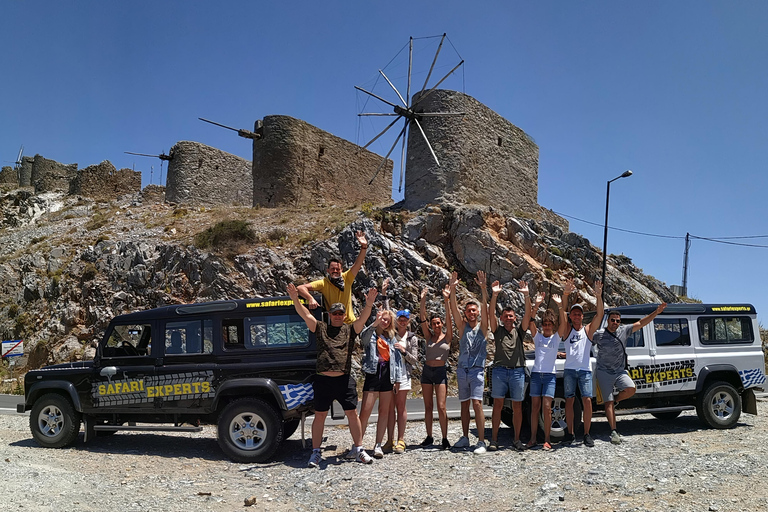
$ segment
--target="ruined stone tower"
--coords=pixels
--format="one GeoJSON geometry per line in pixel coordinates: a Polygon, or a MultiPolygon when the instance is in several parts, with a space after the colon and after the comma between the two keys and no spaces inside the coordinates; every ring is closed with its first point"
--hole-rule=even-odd
{"type": "Polygon", "coordinates": [[[406,170],[405,207],[414,210],[427,204],[448,202],[488,204],[507,211],[522,210],[538,210],[538,146],[525,132],[470,96],[456,91],[434,90],[418,107],[426,112],[465,112],[464,117],[423,117],[420,122],[440,162],[438,168],[417,128],[409,130],[406,170]]]}

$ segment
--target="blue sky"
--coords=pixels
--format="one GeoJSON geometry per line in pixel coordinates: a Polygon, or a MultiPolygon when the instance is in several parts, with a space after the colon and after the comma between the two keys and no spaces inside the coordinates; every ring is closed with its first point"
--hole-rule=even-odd
{"type": "MultiPolygon", "coordinates": [[[[768,235],[768,29],[768,2],[655,1],[635,2],[468,2],[451,0],[438,3],[389,1],[383,2],[3,2],[0,12],[0,162],[14,161],[19,150],[83,167],[105,160],[142,171],[144,184],[159,180],[159,160],[127,156],[124,151],[159,154],[180,140],[196,140],[251,159],[250,141],[196,120],[203,116],[235,127],[251,129],[255,120],[271,114],[292,115],[349,140],[364,142],[377,131],[374,123],[357,123],[362,99],[352,86],[368,86],[410,38],[447,34],[452,44],[444,48],[438,68],[445,73],[462,57],[466,64],[443,85],[472,95],[527,132],[539,144],[539,203],[557,212],[603,224],[606,181],[631,168],[634,176],[612,183],[609,225],[630,230],[681,237],[688,233],[703,237],[768,235]]],[[[750,302],[768,319],[766,250],[694,240],[690,252],[689,294],[707,302],[750,302]]],[[[683,241],[610,231],[608,252],[630,256],[640,268],[669,284],[681,284],[683,241]]],[[[417,39],[415,74],[427,69],[438,39],[417,39]]],[[[571,219],[571,228],[602,248],[602,228],[571,219]]],[[[401,56],[385,72],[402,81],[407,63],[401,56]]],[[[394,135],[371,148],[383,154],[394,140],[394,135]]],[[[768,246],[768,237],[731,241],[768,246]]]]}

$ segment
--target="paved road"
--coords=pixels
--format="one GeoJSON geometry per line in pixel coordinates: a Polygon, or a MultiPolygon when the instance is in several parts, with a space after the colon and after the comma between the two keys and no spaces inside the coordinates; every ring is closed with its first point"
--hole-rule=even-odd
{"type": "MultiPolygon", "coordinates": [[[[16,404],[24,401],[23,397],[18,395],[0,395],[0,414],[16,414],[16,404]]],[[[424,404],[422,399],[409,399],[407,405],[408,417],[409,421],[423,421],[424,417],[424,404]]],[[[450,419],[455,419],[460,417],[460,403],[457,397],[447,397],[447,404],[448,415],[450,419]]],[[[331,419],[329,414],[326,424],[331,425],[342,424],[346,424],[346,419],[336,420],[331,419]]],[[[484,408],[486,416],[490,417],[491,409],[487,407],[484,408]]],[[[377,420],[377,415],[375,410],[370,421],[373,422],[377,420]]],[[[334,404],[338,414],[342,413],[337,404],[334,404]]],[[[433,414],[435,419],[437,419],[436,408],[433,414]]]]}

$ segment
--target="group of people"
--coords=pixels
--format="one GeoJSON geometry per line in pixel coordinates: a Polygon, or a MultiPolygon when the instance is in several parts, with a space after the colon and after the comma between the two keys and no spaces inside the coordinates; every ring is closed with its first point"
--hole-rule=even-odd
{"type": "MultiPolygon", "coordinates": [[[[550,300],[558,306],[559,314],[548,308],[542,316],[540,331],[534,318],[546,296],[538,292],[532,305],[527,283],[521,282],[517,290],[524,295],[525,312],[520,323],[512,306],[505,306],[497,319],[497,300],[503,286],[497,281],[492,282],[489,306],[486,274],[478,270],[475,280],[481,291],[481,301],[469,300],[460,312],[456,296],[458,275],[455,271],[442,291],[445,308],[445,320],[439,315],[426,316],[427,288],[421,292],[418,322],[425,341],[425,360],[421,373],[427,435],[421,446],[434,445],[432,412],[436,399],[441,435],[441,449],[450,448],[446,406],[447,384],[446,364],[452,348],[452,320],[459,335],[456,373],[461,411],[462,435],[453,447],[469,448],[470,404],[474,412],[478,439],[472,451],[477,454],[498,450],[498,433],[505,399],[510,396],[513,406],[513,448],[520,451],[536,446],[539,413],[544,417],[544,450],[551,450],[550,429],[556,377],[555,359],[566,358],[563,379],[566,408],[567,432],[562,442],[569,445],[574,439],[574,402],[579,389],[583,406],[584,446],[595,446],[590,432],[592,413],[592,372],[589,355],[593,344],[599,347],[595,372],[598,403],[604,403],[614,445],[622,441],[617,432],[614,405],[634,395],[635,384],[626,372],[626,343],[629,336],[647,324],[667,306],[663,302],[653,313],[634,323],[622,325],[619,311],[609,311],[606,329],[598,330],[604,313],[601,281],[596,281],[597,311],[593,320],[585,327],[583,306],[576,303],[566,312],[569,297],[576,289],[573,279],[565,283],[562,298],[554,293],[550,300]],[[491,378],[493,404],[491,440],[486,443],[483,401],[488,339],[495,344],[491,378]],[[531,413],[531,437],[525,446],[520,439],[526,380],[530,381],[531,413]],[[528,329],[535,345],[535,360],[528,379],[523,342],[528,329]],[[565,351],[558,350],[563,340],[565,351]]],[[[362,445],[368,421],[378,400],[378,412],[373,457],[382,458],[387,452],[405,452],[406,400],[411,387],[412,369],[419,364],[419,339],[411,329],[411,313],[407,308],[393,313],[387,302],[376,312],[374,321],[366,326],[380,291],[370,288],[359,318],[352,311],[351,286],[364,260],[368,242],[362,231],[355,235],[362,249],[352,267],[343,273],[341,260],[330,260],[325,278],[297,287],[290,283],[286,289],[297,311],[317,338],[317,372],[313,384],[316,415],[312,425],[313,450],[308,465],[316,468],[322,460],[321,444],[326,416],[334,399],[346,413],[353,444],[346,457],[368,465],[374,461],[362,445]],[[359,343],[363,353],[361,366],[365,376],[361,409],[357,414],[358,392],[351,373],[353,352],[359,343]],[[311,292],[320,292],[329,306],[330,324],[318,321],[309,310],[318,306],[311,292]],[[299,299],[305,297],[307,307],[299,299]]]]}

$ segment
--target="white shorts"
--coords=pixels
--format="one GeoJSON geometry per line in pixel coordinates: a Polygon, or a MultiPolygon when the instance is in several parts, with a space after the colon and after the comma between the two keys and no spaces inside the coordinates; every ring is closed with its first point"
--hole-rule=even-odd
{"type": "Polygon", "coordinates": [[[399,382],[400,388],[399,386],[400,391],[410,391],[411,389],[411,379],[412,378],[408,377],[407,380],[403,380],[399,381],[399,382]]]}

